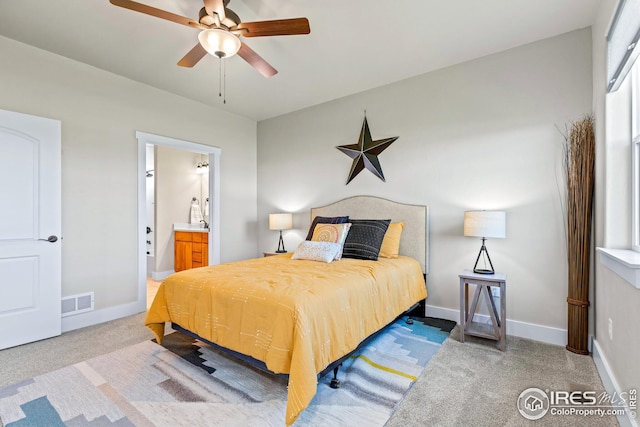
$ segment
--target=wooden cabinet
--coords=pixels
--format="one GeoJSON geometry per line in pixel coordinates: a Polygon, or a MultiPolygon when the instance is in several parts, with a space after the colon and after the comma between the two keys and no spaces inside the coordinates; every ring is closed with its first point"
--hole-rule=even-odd
{"type": "Polygon", "coordinates": [[[174,249],[174,269],[176,272],[192,268],[200,267],[208,265],[208,233],[204,232],[193,232],[175,231],[174,238],[175,242],[174,249]]]}

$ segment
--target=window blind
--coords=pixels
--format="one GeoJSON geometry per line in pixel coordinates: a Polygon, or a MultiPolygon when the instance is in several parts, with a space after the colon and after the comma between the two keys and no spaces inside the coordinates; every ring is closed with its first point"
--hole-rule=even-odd
{"type": "Polygon", "coordinates": [[[640,0],[620,0],[611,27],[607,36],[607,48],[608,52],[607,61],[608,72],[607,73],[608,82],[607,87],[608,93],[617,90],[631,68],[635,60],[640,53],[640,47],[638,42],[640,38],[640,0]]]}

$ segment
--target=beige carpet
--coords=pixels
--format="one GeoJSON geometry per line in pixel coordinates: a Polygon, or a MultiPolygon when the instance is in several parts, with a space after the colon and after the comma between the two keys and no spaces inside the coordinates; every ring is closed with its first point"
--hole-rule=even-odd
{"type": "Polygon", "coordinates": [[[584,390],[605,391],[592,357],[574,354],[561,347],[515,337],[508,337],[506,352],[500,352],[493,341],[472,337],[465,338],[465,343],[459,342],[459,328],[456,327],[385,427],[430,426],[521,426],[532,425],[536,427],[577,426],[619,426],[615,416],[602,417],[588,416],[552,416],[550,412],[539,420],[530,421],[522,417],[517,408],[517,399],[521,392],[530,387],[535,387],[545,390],[560,390],[565,391],[584,390]]]}
{"type": "MultiPolygon", "coordinates": [[[[516,409],[517,398],[525,388],[604,390],[591,357],[575,355],[560,347],[513,337],[508,338],[506,353],[497,350],[493,341],[471,338],[460,344],[456,328],[407,395],[387,424],[387,427],[440,426],[510,426],[533,425],[537,427],[550,426],[618,426],[615,417],[598,418],[588,417],[547,416],[537,421],[529,421],[523,418],[516,409]]],[[[7,385],[150,339],[153,335],[143,326],[144,314],[133,316],[67,333],[59,337],[0,351],[0,386],[7,385]]]]}

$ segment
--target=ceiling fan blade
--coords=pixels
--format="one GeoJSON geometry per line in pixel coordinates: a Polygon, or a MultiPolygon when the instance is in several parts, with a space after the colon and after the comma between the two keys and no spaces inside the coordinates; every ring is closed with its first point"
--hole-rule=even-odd
{"type": "Polygon", "coordinates": [[[225,10],[223,0],[204,0],[204,6],[207,14],[212,15],[213,12],[218,15],[221,22],[225,19],[225,10]]]}
{"type": "Polygon", "coordinates": [[[245,37],[253,37],[272,36],[287,35],[310,34],[310,28],[308,18],[293,18],[291,19],[273,20],[267,21],[245,22],[241,23],[235,28],[232,30],[241,30],[243,31],[239,34],[245,37]]]}
{"type": "Polygon", "coordinates": [[[244,43],[241,43],[241,46],[237,54],[241,57],[252,66],[265,77],[271,77],[279,72],[269,64],[261,57],[254,51],[244,43]]]}
{"type": "Polygon", "coordinates": [[[177,65],[190,68],[197,64],[207,53],[200,43],[198,43],[179,61],[177,65]]]}
{"type": "Polygon", "coordinates": [[[187,26],[199,26],[200,24],[192,19],[150,6],[130,0],[110,0],[110,3],[117,6],[132,10],[163,19],[187,26]]]}

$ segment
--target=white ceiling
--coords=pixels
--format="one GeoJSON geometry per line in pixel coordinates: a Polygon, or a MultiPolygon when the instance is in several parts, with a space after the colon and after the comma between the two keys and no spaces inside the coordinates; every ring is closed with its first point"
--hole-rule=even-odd
{"type": "MultiPolygon", "coordinates": [[[[229,6],[244,22],[301,17],[308,17],[312,34],[306,35],[242,39],[280,72],[267,80],[239,57],[229,58],[226,63],[226,105],[218,96],[218,58],[207,56],[191,70],[175,65],[197,42],[198,30],[115,6],[104,0],[0,0],[0,35],[17,40],[152,86],[239,114],[258,121],[452,65],[591,25],[600,0],[246,0],[231,0],[229,6]]],[[[140,2],[197,20],[203,0],[141,0],[140,2]]]]}

